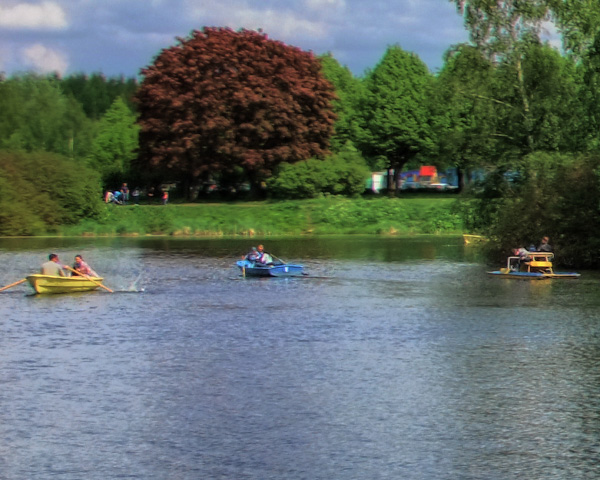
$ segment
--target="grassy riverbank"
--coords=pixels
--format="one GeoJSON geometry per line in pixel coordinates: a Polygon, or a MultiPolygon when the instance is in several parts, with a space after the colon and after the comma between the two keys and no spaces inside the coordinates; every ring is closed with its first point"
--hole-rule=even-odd
{"type": "Polygon", "coordinates": [[[294,235],[310,234],[319,235],[343,234],[406,235],[411,234],[462,233],[462,223],[456,208],[457,197],[451,195],[411,196],[396,199],[388,198],[351,199],[334,197],[312,200],[294,201],[200,204],[143,205],[107,205],[101,217],[96,220],[86,220],[75,226],[65,226],[52,233],[65,236],[140,235],[157,234],[181,236],[209,236],[294,235]]]}

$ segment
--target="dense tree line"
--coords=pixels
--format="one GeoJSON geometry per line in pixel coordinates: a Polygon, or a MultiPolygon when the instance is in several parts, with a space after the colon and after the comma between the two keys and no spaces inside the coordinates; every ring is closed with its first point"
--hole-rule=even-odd
{"type": "Polygon", "coordinates": [[[54,75],[43,76],[25,74],[0,79],[0,189],[1,196],[0,234],[27,235],[52,231],[56,226],[77,222],[83,218],[93,217],[101,213],[100,204],[103,188],[119,185],[130,172],[129,163],[138,147],[136,117],[128,104],[132,106],[134,80],[107,79],[98,74],[90,77],[79,75],[62,79],[54,75]],[[73,88],[76,84],[82,87],[79,91],[73,88]]]}

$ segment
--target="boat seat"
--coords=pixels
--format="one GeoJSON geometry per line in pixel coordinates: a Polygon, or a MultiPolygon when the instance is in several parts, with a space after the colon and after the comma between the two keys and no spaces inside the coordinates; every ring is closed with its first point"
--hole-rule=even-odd
{"type": "Polygon", "coordinates": [[[555,255],[551,252],[532,252],[528,254],[530,258],[537,261],[547,261],[551,260],[554,256],[555,255]]]}
{"type": "Polygon", "coordinates": [[[552,262],[548,261],[534,261],[536,260],[529,262],[529,266],[531,267],[538,268],[547,268],[552,267],[552,262]]]}
{"type": "Polygon", "coordinates": [[[528,263],[527,270],[529,272],[541,272],[552,273],[552,262],[548,261],[540,261],[533,260],[528,263]]]}

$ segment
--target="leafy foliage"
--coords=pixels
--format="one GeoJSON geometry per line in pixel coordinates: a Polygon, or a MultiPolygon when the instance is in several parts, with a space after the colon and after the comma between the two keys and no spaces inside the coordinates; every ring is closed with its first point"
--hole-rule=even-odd
{"type": "Polygon", "coordinates": [[[136,123],[136,118],[121,98],[117,97],[110,108],[98,123],[96,136],[92,144],[88,164],[101,174],[105,186],[112,184],[120,184],[125,175],[129,173],[131,161],[137,157],[139,127],[136,123]]]}
{"type": "Polygon", "coordinates": [[[599,155],[575,156],[539,152],[528,156],[514,166],[522,173],[516,180],[498,173],[487,178],[482,188],[463,210],[465,228],[485,233],[496,240],[496,247],[506,252],[515,247],[536,244],[542,236],[549,235],[560,261],[567,264],[591,267],[600,267],[600,259],[597,254],[600,244],[600,159],[599,155]]]}
{"type": "Polygon", "coordinates": [[[293,164],[282,164],[277,175],[271,178],[267,184],[272,195],[277,198],[312,198],[324,193],[328,194],[353,196],[362,193],[364,189],[365,181],[369,175],[369,171],[364,160],[356,150],[351,149],[329,157],[324,160],[311,159],[293,164]]]}
{"type": "Polygon", "coordinates": [[[433,132],[431,127],[428,97],[431,91],[432,78],[425,64],[415,55],[405,52],[397,45],[388,48],[382,60],[365,80],[367,95],[361,108],[362,113],[362,135],[360,148],[367,155],[373,157],[382,156],[387,159],[389,168],[394,169],[394,181],[390,188],[394,191],[398,181],[398,177],[404,165],[418,155],[424,153],[433,148],[433,132]]]}
{"type": "Polygon", "coordinates": [[[512,57],[520,42],[524,39],[531,38],[538,39],[542,28],[542,22],[549,19],[549,9],[547,0],[500,0],[491,2],[487,0],[449,0],[457,5],[458,11],[463,14],[465,26],[469,32],[471,40],[490,60],[506,59],[512,57]]]}
{"type": "Polygon", "coordinates": [[[130,109],[134,108],[133,98],[138,88],[138,81],[134,78],[115,77],[107,78],[102,73],[93,73],[90,75],[80,73],[72,75],[66,77],[60,81],[60,86],[65,95],[73,98],[80,103],[87,117],[96,120],[100,119],[109,109],[117,98],[121,98],[127,105],[130,109]]]}
{"type": "Polygon", "coordinates": [[[44,77],[28,74],[11,78],[0,82],[0,109],[3,113],[0,117],[0,149],[31,151],[47,151],[72,156],[79,156],[89,148],[92,130],[91,125],[78,103],[64,95],[61,91],[58,78],[44,77]]]}
{"type": "Polygon", "coordinates": [[[334,128],[334,134],[331,141],[332,145],[332,150],[335,152],[342,150],[349,142],[355,145],[359,144],[360,128],[359,119],[361,118],[360,107],[361,99],[365,96],[364,87],[364,83],[359,79],[354,77],[351,71],[346,67],[342,67],[337,60],[329,54],[319,57],[323,68],[323,75],[333,84],[337,98],[333,102],[333,108],[337,118],[334,128]]]}
{"type": "Polygon", "coordinates": [[[567,0],[546,0],[553,13],[553,20],[557,25],[562,35],[563,45],[564,50],[576,59],[580,59],[586,55],[593,43],[597,42],[598,34],[600,31],[600,3],[595,1],[567,0]]]}
{"type": "Polygon", "coordinates": [[[138,167],[163,170],[179,177],[197,178],[220,172],[227,174],[240,167],[254,183],[266,176],[281,162],[294,162],[326,154],[335,119],[331,105],[334,95],[332,85],[322,76],[320,63],[309,53],[270,39],[261,33],[245,30],[238,32],[223,28],[206,28],[201,31],[194,31],[188,39],[179,39],[179,44],[161,51],[152,65],[142,71],[144,78],[138,93],[141,131],[140,137],[141,153],[138,167]]]}
{"type": "Polygon", "coordinates": [[[436,78],[434,91],[431,98],[434,125],[439,139],[438,150],[438,164],[442,164],[451,159],[456,167],[462,171],[476,168],[490,164],[497,156],[500,137],[496,135],[498,127],[497,105],[495,101],[495,71],[491,62],[485,58],[476,48],[465,45],[461,45],[447,53],[444,67],[436,78]]]}
{"type": "Polygon", "coordinates": [[[84,218],[96,217],[99,213],[101,205],[101,191],[98,177],[96,173],[63,156],[47,153],[22,153],[0,152],[0,186],[2,193],[0,200],[0,235],[29,235],[42,233],[64,224],[74,224],[84,218]]]}

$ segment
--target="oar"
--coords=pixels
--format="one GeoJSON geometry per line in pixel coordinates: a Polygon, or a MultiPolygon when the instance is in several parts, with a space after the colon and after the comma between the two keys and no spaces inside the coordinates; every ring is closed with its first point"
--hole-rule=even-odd
{"type": "Polygon", "coordinates": [[[111,293],[114,293],[114,291],[100,283],[92,279],[92,278],[87,275],[77,271],[74,269],[66,265],[62,266],[68,270],[87,279],[89,281],[101,287],[111,293]]]}
{"type": "Polygon", "coordinates": [[[274,259],[280,262],[280,264],[284,265],[288,262],[285,262],[278,257],[274,255],[267,252],[264,253],[266,253],[272,257],[274,259]]]}
{"type": "Polygon", "coordinates": [[[0,287],[0,291],[6,290],[7,289],[25,282],[27,279],[25,278],[18,281],[8,285],[1,288],[0,287]]]}

